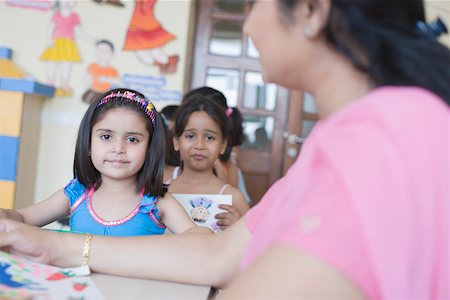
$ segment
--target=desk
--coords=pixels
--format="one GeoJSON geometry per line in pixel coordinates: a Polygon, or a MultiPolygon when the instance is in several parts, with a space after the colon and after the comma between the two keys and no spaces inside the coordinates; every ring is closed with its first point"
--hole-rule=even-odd
{"type": "Polygon", "coordinates": [[[207,299],[211,289],[210,287],[175,283],[160,281],[130,278],[101,274],[97,273],[93,273],[91,277],[97,287],[104,296],[106,300],[123,299],[131,300],[150,299],[191,299],[195,300],[200,299],[207,299]]]}

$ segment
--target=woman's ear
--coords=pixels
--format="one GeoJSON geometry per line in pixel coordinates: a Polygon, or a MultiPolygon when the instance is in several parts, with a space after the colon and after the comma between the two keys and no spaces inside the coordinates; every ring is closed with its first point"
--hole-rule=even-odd
{"type": "Polygon", "coordinates": [[[179,137],[175,137],[174,135],[173,140],[173,146],[175,151],[179,151],[179,137]]]}
{"type": "Polygon", "coordinates": [[[306,0],[300,2],[297,7],[295,11],[295,16],[296,20],[301,20],[299,22],[300,26],[303,26],[303,32],[305,37],[310,38],[317,38],[325,27],[328,21],[329,16],[331,8],[331,0],[306,0]]]}

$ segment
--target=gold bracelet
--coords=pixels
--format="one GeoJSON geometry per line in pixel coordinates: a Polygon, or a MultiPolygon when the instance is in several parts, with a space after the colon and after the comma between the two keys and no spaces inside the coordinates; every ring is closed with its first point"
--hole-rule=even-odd
{"type": "Polygon", "coordinates": [[[83,249],[82,254],[82,266],[87,266],[88,264],[90,252],[91,243],[93,238],[93,235],[91,234],[86,234],[85,236],[83,249]]]}

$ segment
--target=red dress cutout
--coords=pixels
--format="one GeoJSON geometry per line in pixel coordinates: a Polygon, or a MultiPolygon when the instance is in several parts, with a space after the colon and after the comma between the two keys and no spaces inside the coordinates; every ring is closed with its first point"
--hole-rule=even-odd
{"type": "Polygon", "coordinates": [[[124,46],[124,50],[141,50],[159,48],[175,38],[175,36],[164,30],[161,25],[156,19],[154,15],[154,6],[157,0],[136,0],[134,10],[127,33],[124,46]]]}

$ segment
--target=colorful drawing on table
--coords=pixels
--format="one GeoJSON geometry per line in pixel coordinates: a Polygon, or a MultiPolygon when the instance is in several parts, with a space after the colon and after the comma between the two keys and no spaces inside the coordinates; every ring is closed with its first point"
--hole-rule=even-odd
{"type": "Polygon", "coordinates": [[[173,194],[174,196],[180,203],[185,209],[193,221],[199,226],[204,226],[208,227],[217,233],[221,231],[220,227],[217,225],[217,221],[215,217],[216,214],[222,212],[227,212],[217,206],[220,204],[225,204],[232,205],[232,195],[202,194],[173,194]]]}
{"type": "Polygon", "coordinates": [[[90,278],[86,276],[90,274],[89,267],[67,268],[59,268],[48,265],[33,262],[18,256],[13,255],[0,251],[0,299],[85,299],[105,299],[90,278]]]}

